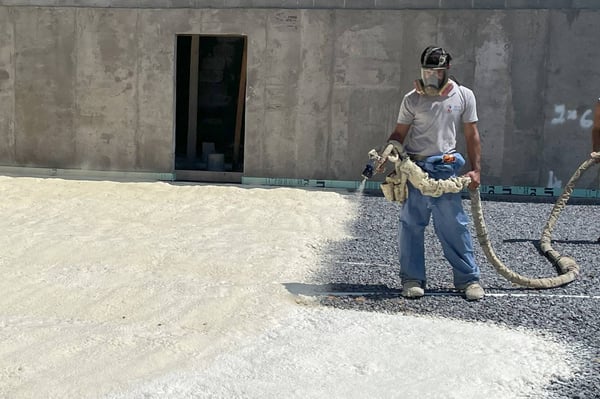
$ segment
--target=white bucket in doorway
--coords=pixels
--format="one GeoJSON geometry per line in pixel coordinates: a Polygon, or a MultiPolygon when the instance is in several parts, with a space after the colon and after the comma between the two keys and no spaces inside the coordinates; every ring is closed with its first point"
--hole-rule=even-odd
{"type": "Polygon", "coordinates": [[[224,169],[224,154],[217,153],[213,153],[208,155],[208,170],[213,171],[223,171],[224,169]]]}

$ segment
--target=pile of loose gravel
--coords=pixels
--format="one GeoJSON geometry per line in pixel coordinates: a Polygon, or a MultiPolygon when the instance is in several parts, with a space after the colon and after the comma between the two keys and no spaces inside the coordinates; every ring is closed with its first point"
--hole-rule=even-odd
{"type": "MultiPolygon", "coordinates": [[[[598,214],[600,210],[600,201],[583,204],[569,203],[561,214],[552,236],[552,247],[563,255],[573,257],[581,268],[581,274],[577,280],[563,287],[542,291],[516,287],[497,274],[485,257],[475,238],[474,227],[471,222],[476,257],[482,272],[482,283],[488,295],[480,302],[468,302],[453,290],[450,266],[445,259],[431,223],[426,230],[425,247],[428,282],[425,298],[410,300],[401,297],[397,245],[397,229],[399,206],[389,202],[381,196],[350,193],[349,198],[358,203],[359,213],[351,228],[352,239],[332,244],[325,249],[321,267],[314,277],[314,284],[305,286],[307,293],[319,291],[329,292],[334,295],[319,295],[323,305],[339,308],[392,313],[423,314],[472,321],[492,322],[512,328],[526,328],[560,337],[576,356],[578,363],[576,376],[570,380],[554,380],[546,389],[549,398],[597,398],[600,391],[600,254],[598,214]]],[[[500,260],[513,270],[528,277],[547,277],[556,275],[555,269],[538,250],[539,239],[553,206],[552,202],[521,202],[484,200],[482,202],[484,216],[492,246],[500,260]]],[[[464,209],[470,214],[470,200],[464,198],[464,209]]]]}

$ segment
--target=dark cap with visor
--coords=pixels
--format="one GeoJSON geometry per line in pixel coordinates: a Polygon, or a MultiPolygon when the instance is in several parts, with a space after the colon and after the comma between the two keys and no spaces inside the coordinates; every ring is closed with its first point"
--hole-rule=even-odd
{"type": "Polygon", "coordinates": [[[421,56],[421,67],[431,69],[448,69],[450,66],[450,62],[452,58],[450,54],[442,48],[434,46],[428,46],[423,52],[421,56]]]}

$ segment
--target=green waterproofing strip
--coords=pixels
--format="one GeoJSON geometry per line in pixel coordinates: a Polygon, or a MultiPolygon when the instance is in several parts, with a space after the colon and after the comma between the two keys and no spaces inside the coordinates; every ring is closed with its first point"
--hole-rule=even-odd
{"type": "MultiPolygon", "coordinates": [[[[541,196],[554,197],[560,196],[563,192],[563,188],[550,188],[521,186],[506,186],[484,185],[480,185],[480,191],[482,194],[501,195],[541,196]]],[[[570,197],[583,198],[600,198],[600,190],[592,189],[574,189],[570,197]]]]}
{"type": "MultiPolygon", "coordinates": [[[[247,177],[242,176],[242,184],[251,185],[281,186],[284,187],[300,187],[323,188],[339,189],[358,190],[362,182],[362,181],[323,180],[303,179],[279,178],[269,178],[247,177]]],[[[379,190],[381,182],[366,180],[364,189],[369,190],[379,190]]]]}
{"type": "MultiPolygon", "coordinates": [[[[327,188],[337,189],[358,190],[362,181],[321,180],[305,179],[276,178],[242,177],[242,184],[246,185],[296,187],[327,188]]],[[[516,186],[480,185],[480,192],[483,194],[496,195],[515,195],[556,197],[560,196],[563,190],[562,188],[546,188],[540,187],[516,186]]],[[[592,189],[574,189],[570,197],[583,198],[600,198],[600,190],[592,189]]],[[[383,182],[366,180],[364,190],[380,190],[380,184],[383,182]]]]}

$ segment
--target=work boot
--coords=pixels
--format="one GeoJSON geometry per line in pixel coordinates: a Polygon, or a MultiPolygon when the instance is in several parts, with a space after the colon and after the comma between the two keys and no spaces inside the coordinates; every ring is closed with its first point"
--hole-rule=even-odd
{"type": "Polygon", "coordinates": [[[465,289],[465,296],[467,300],[471,301],[475,301],[479,300],[483,298],[485,294],[484,290],[478,282],[473,282],[469,284],[468,284],[465,289]]]}
{"type": "Polygon", "coordinates": [[[423,289],[420,281],[410,280],[403,283],[402,290],[402,296],[409,298],[419,298],[424,296],[424,289],[423,289]]]}

